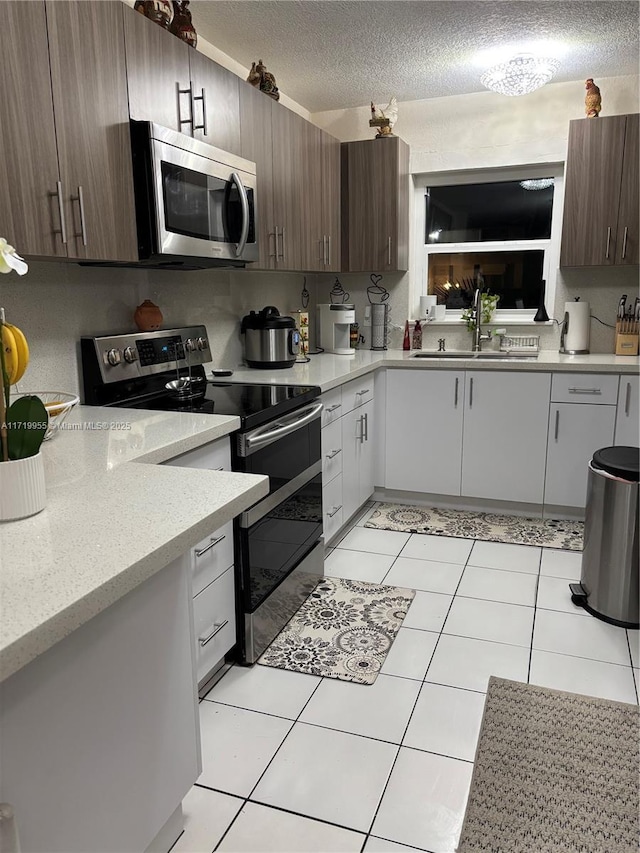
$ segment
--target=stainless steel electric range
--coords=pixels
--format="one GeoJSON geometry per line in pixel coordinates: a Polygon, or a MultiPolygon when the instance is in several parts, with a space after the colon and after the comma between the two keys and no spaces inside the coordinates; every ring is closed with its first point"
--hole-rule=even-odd
{"type": "Polygon", "coordinates": [[[234,538],[237,614],[237,657],[242,663],[253,664],[295,612],[323,574],[324,557],[321,488],[321,404],[317,399],[321,391],[318,387],[286,385],[240,384],[208,380],[203,365],[212,358],[204,325],[143,333],[81,338],[81,353],[85,404],[155,410],[239,416],[242,427],[231,435],[232,470],[269,475],[270,493],[234,521],[234,538]]]}

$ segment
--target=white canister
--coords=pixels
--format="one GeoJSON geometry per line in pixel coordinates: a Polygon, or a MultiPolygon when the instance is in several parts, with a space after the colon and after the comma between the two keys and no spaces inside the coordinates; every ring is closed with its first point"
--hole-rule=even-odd
{"type": "Polygon", "coordinates": [[[560,352],[571,354],[588,354],[590,341],[590,306],[588,302],[579,301],[565,302],[564,311],[564,319],[561,336],[560,352]]]}
{"type": "Polygon", "coordinates": [[[420,296],[420,319],[432,320],[435,319],[435,309],[437,302],[437,296],[433,295],[420,296]]]}

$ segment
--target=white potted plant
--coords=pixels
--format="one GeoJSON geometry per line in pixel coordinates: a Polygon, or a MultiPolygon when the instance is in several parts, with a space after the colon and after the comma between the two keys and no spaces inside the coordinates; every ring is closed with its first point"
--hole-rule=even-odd
{"type": "MultiPolygon", "coordinates": [[[[27,517],[41,511],[46,503],[44,468],[40,448],[48,426],[48,414],[41,400],[35,396],[24,396],[11,403],[11,386],[16,384],[23,376],[29,361],[29,350],[25,336],[18,328],[6,321],[4,309],[0,309],[0,521],[9,521],[27,517]]],[[[14,271],[19,275],[24,275],[29,267],[4,238],[0,238],[0,273],[8,274],[14,271]]]]}

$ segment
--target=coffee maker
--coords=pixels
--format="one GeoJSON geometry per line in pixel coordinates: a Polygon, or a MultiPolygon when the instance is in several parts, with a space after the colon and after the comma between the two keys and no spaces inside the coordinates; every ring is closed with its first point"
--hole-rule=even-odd
{"type": "Polygon", "coordinates": [[[327,353],[350,355],[355,353],[355,349],[351,346],[350,331],[351,324],[355,322],[355,308],[353,304],[341,303],[343,304],[318,304],[318,330],[319,346],[327,353]]]}

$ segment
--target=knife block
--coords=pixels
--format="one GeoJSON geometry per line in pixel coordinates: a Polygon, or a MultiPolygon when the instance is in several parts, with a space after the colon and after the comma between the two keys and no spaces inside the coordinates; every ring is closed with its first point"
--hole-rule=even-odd
{"type": "Polygon", "coordinates": [[[639,354],[639,335],[638,322],[629,320],[618,320],[616,324],[615,355],[636,356],[639,354]]]}

